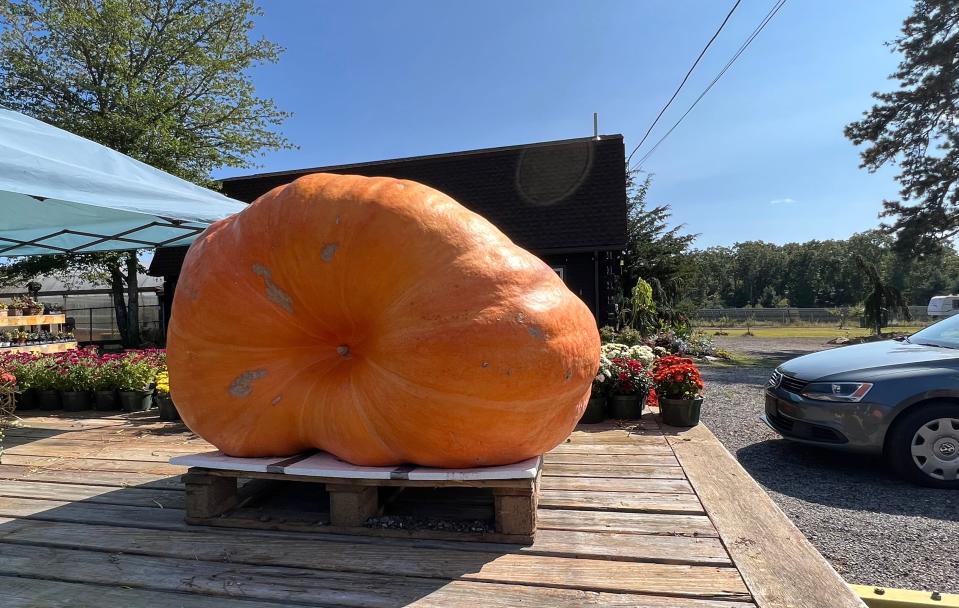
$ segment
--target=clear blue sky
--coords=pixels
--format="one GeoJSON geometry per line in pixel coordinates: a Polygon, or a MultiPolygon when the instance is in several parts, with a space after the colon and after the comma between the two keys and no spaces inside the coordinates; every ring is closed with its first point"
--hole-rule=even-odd
{"type": "MultiPolygon", "coordinates": [[[[269,154],[257,160],[265,171],[365,161],[591,135],[593,111],[599,112],[601,133],[622,133],[632,149],[732,4],[732,0],[686,1],[650,0],[559,1],[555,0],[390,1],[260,0],[265,13],[255,31],[287,48],[279,64],[257,68],[253,73],[258,92],[294,114],[282,130],[300,149],[269,154]]],[[[700,234],[699,247],[756,239],[783,242],[842,237],[875,226],[882,199],[898,195],[892,170],[872,175],[858,168],[858,154],[841,130],[871,105],[870,92],[892,86],[886,78],[899,60],[883,44],[895,37],[912,4],[904,0],[790,0],[739,60],[643,167],[656,174],[650,202],[672,204],[675,221],[700,234]]],[[[773,0],[744,0],[643,149],[647,148],[677,119],[771,8],[773,0]]],[[[221,177],[251,172],[232,170],[217,174],[221,177]]]]}

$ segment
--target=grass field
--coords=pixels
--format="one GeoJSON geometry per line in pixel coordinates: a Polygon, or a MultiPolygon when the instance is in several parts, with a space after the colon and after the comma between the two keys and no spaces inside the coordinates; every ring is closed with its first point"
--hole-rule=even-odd
{"type": "MultiPolygon", "coordinates": [[[[847,337],[862,337],[870,335],[871,331],[866,328],[849,328],[841,330],[834,326],[821,326],[799,327],[790,326],[786,327],[754,327],[750,330],[755,337],[770,338],[824,338],[829,339],[842,336],[847,337]]],[[[703,327],[699,328],[708,335],[712,335],[717,331],[724,331],[730,336],[743,336],[747,330],[743,327],[731,328],[703,327]]],[[[882,332],[911,333],[923,328],[920,326],[899,326],[890,328],[884,328],[882,332]]]]}

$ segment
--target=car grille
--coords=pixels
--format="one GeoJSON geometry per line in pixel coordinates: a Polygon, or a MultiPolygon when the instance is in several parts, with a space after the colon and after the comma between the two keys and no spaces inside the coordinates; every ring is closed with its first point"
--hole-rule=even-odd
{"type": "Polygon", "coordinates": [[[781,387],[782,389],[799,395],[808,383],[799,379],[785,375],[777,370],[772,373],[772,374],[767,383],[768,388],[774,388],[781,387]]]}

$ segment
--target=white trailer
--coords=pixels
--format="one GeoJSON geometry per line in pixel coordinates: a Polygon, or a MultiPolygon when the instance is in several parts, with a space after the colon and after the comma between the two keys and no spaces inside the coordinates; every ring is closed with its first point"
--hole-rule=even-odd
{"type": "Polygon", "coordinates": [[[927,310],[929,317],[947,317],[959,313],[959,295],[945,295],[943,296],[935,296],[931,298],[928,304],[927,310]]]}

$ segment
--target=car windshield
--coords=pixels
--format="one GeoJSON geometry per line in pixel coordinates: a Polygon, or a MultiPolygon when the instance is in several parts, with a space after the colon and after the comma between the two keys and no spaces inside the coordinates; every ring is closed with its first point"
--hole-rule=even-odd
{"type": "Polygon", "coordinates": [[[940,321],[908,337],[909,342],[913,343],[950,348],[955,348],[959,349],[959,315],[954,315],[940,321]]]}

